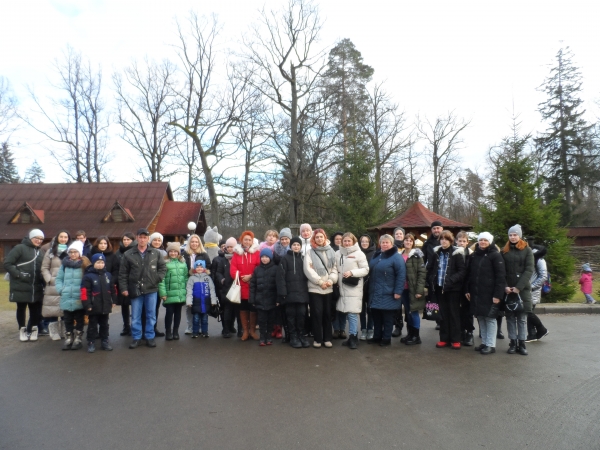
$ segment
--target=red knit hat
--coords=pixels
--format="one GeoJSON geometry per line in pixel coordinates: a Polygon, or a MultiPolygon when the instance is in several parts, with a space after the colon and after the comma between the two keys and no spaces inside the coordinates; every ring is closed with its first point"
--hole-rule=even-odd
{"type": "Polygon", "coordinates": [[[243,231],[240,237],[239,242],[242,245],[244,237],[246,236],[250,236],[253,241],[254,239],[254,234],[252,231],[248,230],[244,231],[243,231]]]}

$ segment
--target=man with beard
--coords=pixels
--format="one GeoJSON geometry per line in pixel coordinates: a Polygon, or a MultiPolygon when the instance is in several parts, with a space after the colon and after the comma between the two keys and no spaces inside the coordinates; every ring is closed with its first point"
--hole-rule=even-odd
{"type": "MultiPolygon", "coordinates": [[[[430,262],[435,260],[434,249],[440,245],[439,237],[443,231],[443,227],[440,221],[435,220],[431,225],[431,234],[425,242],[422,250],[424,254],[424,262],[427,270],[429,270],[428,266],[430,262]]],[[[430,301],[432,293],[428,292],[427,299],[426,301],[430,301]]],[[[440,330],[440,322],[436,321],[437,323],[436,330],[440,330]]],[[[429,279],[427,285],[430,286],[429,279]]]]}

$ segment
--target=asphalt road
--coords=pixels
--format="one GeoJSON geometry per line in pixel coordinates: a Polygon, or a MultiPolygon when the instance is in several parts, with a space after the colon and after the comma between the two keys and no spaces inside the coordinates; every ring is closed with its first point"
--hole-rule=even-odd
{"type": "Polygon", "coordinates": [[[542,317],[551,334],[542,342],[529,344],[530,356],[506,355],[507,341],[500,341],[496,355],[483,356],[466,347],[459,351],[434,348],[437,336],[432,323],[424,323],[421,346],[408,347],[395,340],[390,348],[360,344],[359,350],[351,351],[337,343],[333,348],[295,350],[278,342],[271,347],[259,347],[256,342],[221,339],[217,322],[210,322],[211,339],[158,340],[157,348],[126,349],[130,339],[119,338],[120,314],[111,315],[114,352],[60,351],[61,343],[42,338],[38,343],[18,343],[16,331],[0,343],[0,438],[0,449],[250,449],[355,449],[378,448],[425,449],[600,449],[600,315],[555,315],[542,317]]]}

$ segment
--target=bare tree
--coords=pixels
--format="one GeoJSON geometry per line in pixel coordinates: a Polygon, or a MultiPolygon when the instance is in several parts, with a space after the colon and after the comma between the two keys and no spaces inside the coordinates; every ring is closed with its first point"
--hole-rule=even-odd
{"type": "Polygon", "coordinates": [[[13,132],[17,126],[15,120],[17,117],[17,102],[8,80],[4,77],[0,75],[0,142],[5,142],[9,138],[4,136],[13,132]]]}
{"type": "Polygon", "coordinates": [[[146,58],[142,66],[135,62],[120,74],[115,74],[113,78],[116,89],[118,112],[118,121],[123,129],[122,138],[136,150],[144,160],[146,167],[141,169],[140,173],[145,181],[160,181],[168,178],[175,172],[167,170],[167,164],[175,146],[176,134],[172,128],[167,126],[171,119],[175,108],[175,79],[176,67],[166,59],[159,63],[151,61],[146,58]]]}
{"type": "Polygon", "coordinates": [[[456,169],[459,163],[459,151],[463,142],[460,134],[470,123],[456,117],[455,112],[451,111],[444,116],[437,117],[433,122],[427,118],[422,120],[417,116],[416,126],[419,136],[426,141],[426,150],[430,165],[433,178],[432,199],[432,211],[439,214],[445,197],[456,176],[456,169]]]}

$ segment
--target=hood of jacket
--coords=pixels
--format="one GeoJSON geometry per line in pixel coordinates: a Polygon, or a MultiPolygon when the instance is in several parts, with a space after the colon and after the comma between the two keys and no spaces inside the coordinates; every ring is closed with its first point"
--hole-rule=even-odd
{"type": "Polygon", "coordinates": [[[360,248],[358,242],[349,247],[340,247],[339,250],[340,254],[344,256],[347,256],[355,252],[360,251],[360,248]]]}
{"type": "MultiPolygon", "coordinates": [[[[246,252],[245,251],[241,244],[237,244],[234,248],[234,252],[238,254],[238,255],[242,255],[246,252]]],[[[256,252],[259,248],[259,244],[253,243],[249,249],[248,248],[247,252],[252,254],[256,252]]]]}
{"type": "Polygon", "coordinates": [[[424,256],[423,252],[418,248],[415,248],[411,249],[408,255],[408,258],[410,258],[414,256],[423,258],[424,256]]]}

